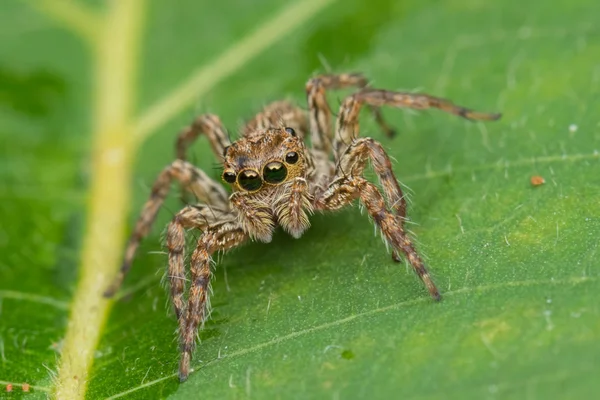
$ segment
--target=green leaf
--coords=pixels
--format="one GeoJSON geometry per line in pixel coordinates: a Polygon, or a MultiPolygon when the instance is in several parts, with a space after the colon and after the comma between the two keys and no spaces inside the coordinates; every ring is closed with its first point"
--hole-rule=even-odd
{"type": "MultiPolygon", "coordinates": [[[[29,383],[32,399],[54,393],[63,398],[330,398],[591,398],[598,392],[600,321],[598,248],[600,235],[600,122],[599,6],[594,0],[534,2],[466,0],[438,1],[257,2],[222,1],[207,7],[191,0],[172,3],[131,0],[118,2],[9,1],[0,5],[0,109],[0,392],[11,383],[15,397],[24,393],[21,384],[29,383]],[[249,244],[220,258],[213,277],[212,318],[207,322],[193,364],[195,370],[183,385],[177,381],[178,349],[168,292],[160,282],[167,264],[160,232],[181,205],[175,193],[160,215],[151,235],[144,241],[117,302],[105,302],[100,295],[116,271],[126,237],[159,171],[172,160],[174,136],[199,113],[217,112],[232,131],[269,101],[287,97],[304,105],[304,83],[312,74],[326,71],[329,65],[336,72],[363,71],[376,87],[426,92],[478,110],[503,112],[502,120],[492,123],[471,123],[435,110],[417,113],[386,109],[383,113],[400,134],[389,141],[365,114],[361,132],[380,140],[393,158],[397,178],[410,188],[410,225],[444,299],[435,304],[408,266],[393,263],[369,221],[356,207],[332,214],[314,215],[311,229],[298,241],[279,231],[271,244],[249,244]],[[530,178],[539,174],[546,184],[532,187],[530,178]]],[[[219,171],[204,138],[193,150],[195,163],[217,178],[219,171]]],[[[334,111],[345,93],[330,96],[334,111]]]]}

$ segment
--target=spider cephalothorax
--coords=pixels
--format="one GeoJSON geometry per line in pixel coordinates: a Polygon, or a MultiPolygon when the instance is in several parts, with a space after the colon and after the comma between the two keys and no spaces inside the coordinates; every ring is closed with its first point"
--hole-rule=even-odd
{"type": "Polygon", "coordinates": [[[224,152],[224,170],[222,176],[224,181],[232,185],[234,192],[230,198],[230,204],[236,213],[244,231],[253,239],[269,243],[277,223],[294,237],[299,237],[309,226],[308,212],[313,211],[307,190],[305,149],[302,139],[298,137],[293,128],[283,126],[279,128],[257,129],[226,148],[224,152]],[[297,200],[298,207],[294,206],[297,200]]]}
{"type": "Polygon", "coordinates": [[[306,170],[304,158],[305,147],[293,128],[282,127],[280,128],[262,129],[254,131],[253,134],[236,141],[233,145],[226,147],[224,154],[224,165],[223,180],[233,185],[235,190],[253,193],[258,192],[268,191],[296,177],[304,177],[306,170]]]}
{"type": "Polygon", "coordinates": [[[185,191],[191,192],[198,200],[198,204],[186,206],[176,214],[167,229],[167,245],[169,252],[169,279],[172,299],[179,326],[181,353],[179,377],[182,382],[188,377],[198,328],[207,316],[212,254],[238,246],[250,239],[269,242],[277,225],[297,239],[310,226],[309,217],[312,212],[337,210],[358,200],[362,203],[392,249],[392,258],[399,262],[401,253],[423,282],[434,299],[439,301],[440,295],[405,229],[406,203],[387,154],[381,145],[373,139],[359,136],[359,112],[363,105],[371,108],[379,125],[388,136],[394,135],[379,113],[378,107],[385,105],[418,109],[435,108],[472,120],[496,120],[501,114],[480,113],[428,95],[371,89],[362,75],[358,74],[322,75],[309,80],[306,86],[308,113],[288,102],[281,101],[270,104],[241,130],[242,137],[232,144],[218,117],[208,114],[200,117],[179,135],[176,146],[177,159],[163,170],[157,179],[129,241],[120,273],[105,294],[110,297],[117,291],[130,267],[141,239],[147,235],[173,180],[179,181],[185,191]],[[222,180],[231,186],[233,193],[229,194],[222,186],[186,160],[186,150],[201,133],[206,135],[215,154],[223,161],[222,180]],[[326,89],[339,89],[357,86],[360,90],[344,99],[338,112],[335,132],[331,126],[331,112],[326,100],[326,89]],[[189,280],[185,271],[185,231],[192,227],[203,233],[190,259],[189,280]],[[370,161],[382,189],[362,176],[363,171],[370,161]],[[190,282],[188,300],[184,298],[186,281],[190,282]],[[304,138],[310,135],[310,147],[305,147],[304,138]]]}

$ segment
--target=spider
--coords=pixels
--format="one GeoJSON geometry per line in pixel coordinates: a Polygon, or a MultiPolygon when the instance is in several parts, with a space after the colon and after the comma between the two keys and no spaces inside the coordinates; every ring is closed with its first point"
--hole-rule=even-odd
{"type": "Polygon", "coordinates": [[[231,143],[225,128],[217,116],[208,114],[199,117],[179,135],[176,144],[177,159],[159,173],[127,245],[122,266],[112,285],[105,292],[106,297],[114,296],[130,268],[140,242],[149,232],[153,222],[175,179],[180,183],[184,194],[191,192],[200,203],[187,205],[173,217],[167,228],[168,268],[170,294],[178,323],[180,350],[179,378],[183,383],[189,375],[192,355],[195,348],[197,331],[208,315],[212,255],[238,246],[250,240],[270,242],[277,225],[295,238],[299,238],[310,226],[309,217],[314,211],[333,211],[349,205],[359,199],[391,248],[393,261],[400,261],[400,254],[404,255],[435,301],[441,299],[440,294],[404,228],[407,204],[393,171],[389,157],[380,143],[369,137],[359,137],[359,112],[364,105],[370,108],[385,134],[391,137],[394,133],[381,116],[379,108],[384,105],[417,109],[436,108],[472,120],[497,120],[501,114],[482,113],[458,106],[447,100],[428,95],[372,89],[362,74],[317,75],[305,84],[309,113],[287,101],[277,101],[268,105],[242,128],[241,138],[231,143]],[[222,180],[232,187],[232,195],[199,168],[186,161],[186,149],[202,134],[206,135],[214,152],[223,164],[222,180]],[[359,89],[341,102],[334,133],[331,126],[332,114],[326,99],[326,90],[352,88],[359,89]],[[185,243],[186,229],[197,229],[202,232],[190,260],[191,285],[186,302],[185,243]],[[363,177],[363,171],[370,160],[383,190],[363,177]],[[310,134],[310,147],[304,140],[310,134]]]}

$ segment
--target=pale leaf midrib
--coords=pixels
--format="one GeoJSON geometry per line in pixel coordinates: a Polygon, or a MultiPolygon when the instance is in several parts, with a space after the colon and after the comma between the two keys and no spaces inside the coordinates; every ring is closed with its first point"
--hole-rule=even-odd
{"type": "Polygon", "coordinates": [[[92,159],[92,176],[88,201],[87,225],[83,243],[79,282],[74,297],[61,356],[55,390],[56,397],[60,399],[81,399],[85,397],[89,373],[93,360],[93,356],[109,311],[109,303],[102,296],[103,290],[109,285],[119,261],[121,247],[123,243],[127,211],[130,200],[130,180],[134,150],[127,134],[135,92],[135,74],[142,19],[145,6],[144,0],[111,1],[103,21],[101,31],[95,47],[95,85],[93,114],[94,124],[92,159]]]}

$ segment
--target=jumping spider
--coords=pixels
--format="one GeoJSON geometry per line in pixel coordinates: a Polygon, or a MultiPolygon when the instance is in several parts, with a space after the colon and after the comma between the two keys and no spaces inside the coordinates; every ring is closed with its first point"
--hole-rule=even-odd
{"type": "Polygon", "coordinates": [[[226,130],[216,115],[202,115],[179,135],[176,146],[177,158],[160,173],[129,240],[120,272],[104,296],[110,297],[117,291],[130,268],[141,239],[146,236],[174,180],[180,181],[183,191],[191,192],[200,202],[195,205],[188,205],[176,214],[168,226],[166,239],[169,255],[168,273],[172,300],[179,326],[180,358],[179,379],[184,382],[188,376],[198,328],[207,317],[211,258],[214,253],[236,247],[249,240],[270,242],[275,229],[278,225],[297,239],[310,227],[309,215],[316,211],[333,211],[360,200],[392,249],[392,259],[399,262],[402,253],[435,300],[440,300],[440,294],[405,230],[406,203],[387,154],[380,143],[368,137],[359,138],[359,112],[364,104],[370,108],[383,131],[390,137],[394,134],[379,113],[379,106],[406,107],[416,109],[436,108],[472,120],[497,120],[501,114],[481,113],[455,105],[447,100],[427,95],[372,89],[361,74],[321,75],[309,80],[306,85],[308,112],[286,101],[272,102],[242,129],[241,138],[231,144],[226,130]],[[232,187],[233,192],[230,196],[223,186],[186,160],[186,149],[202,134],[206,135],[214,152],[223,164],[222,179],[232,187]],[[191,282],[187,302],[184,296],[186,279],[184,259],[186,229],[195,228],[202,232],[190,261],[191,282]],[[342,89],[354,86],[360,90],[341,101],[334,135],[331,125],[332,114],[326,99],[326,89],[342,89]],[[383,190],[363,177],[363,171],[370,160],[383,190]],[[310,134],[310,147],[303,140],[310,134]]]}

